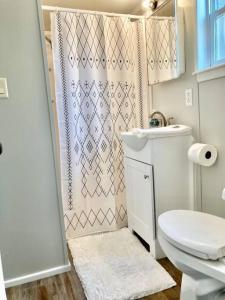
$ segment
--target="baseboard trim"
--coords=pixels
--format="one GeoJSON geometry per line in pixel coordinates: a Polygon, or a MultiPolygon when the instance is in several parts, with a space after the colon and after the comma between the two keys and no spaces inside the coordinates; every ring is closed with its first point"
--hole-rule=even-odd
{"type": "Polygon", "coordinates": [[[14,286],[19,285],[30,282],[49,277],[62,273],[67,272],[71,270],[71,266],[69,262],[68,263],[67,265],[60,266],[53,268],[44,270],[39,272],[33,273],[23,276],[18,277],[11,279],[5,281],[5,288],[8,288],[14,286]]]}

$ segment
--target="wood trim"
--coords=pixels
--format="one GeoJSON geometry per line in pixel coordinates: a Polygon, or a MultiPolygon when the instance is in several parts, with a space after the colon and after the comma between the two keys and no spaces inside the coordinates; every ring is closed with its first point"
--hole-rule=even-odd
{"type": "Polygon", "coordinates": [[[30,282],[53,276],[59,274],[70,271],[71,269],[71,265],[68,261],[68,264],[66,265],[56,267],[49,269],[44,270],[39,272],[33,273],[26,275],[10,279],[5,281],[5,287],[8,288],[14,286],[19,285],[30,282]]]}

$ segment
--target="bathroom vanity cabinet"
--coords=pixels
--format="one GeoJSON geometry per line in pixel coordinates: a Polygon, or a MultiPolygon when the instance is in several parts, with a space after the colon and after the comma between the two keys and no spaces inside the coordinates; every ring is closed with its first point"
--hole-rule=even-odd
{"type": "Polygon", "coordinates": [[[130,229],[138,234],[143,240],[149,244],[151,252],[155,258],[161,258],[165,256],[157,240],[157,219],[160,214],[168,210],[181,209],[193,209],[193,179],[192,164],[188,161],[187,152],[193,141],[190,128],[182,125],[178,127],[169,126],[172,130],[166,129],[147,129],[140,132],[126,132],[121,134],[124,142],[124,155],[126,190],[127,209],[128,215],[128,225],[130,229]]]}
{"type": "Polygon", "coordinates": [[[148,243],[155,239],[155,220],[154,211],[155,213],[154,204],[153,179],[153,169],[151,165],[131,159],[126,157],[125,160],[126,177],[127,187],[126,191],[127,199],[127,208],[129,216],[129,224],[130,228],[140,234],[143,239],[148,243]]]}

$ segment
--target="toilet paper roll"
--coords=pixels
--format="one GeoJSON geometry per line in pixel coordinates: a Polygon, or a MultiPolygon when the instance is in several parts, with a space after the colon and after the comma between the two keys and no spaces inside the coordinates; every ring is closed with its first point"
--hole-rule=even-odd
{"type": "Polygon", "coordinates": [[[188,152],[188,156],[189,160],[193,162],[202,166],[208,166],[206,167],[212,166],[215,162],[217,158],[217,150],[214,146],[207,144],[195,143],[189,148],[188,152]]]}

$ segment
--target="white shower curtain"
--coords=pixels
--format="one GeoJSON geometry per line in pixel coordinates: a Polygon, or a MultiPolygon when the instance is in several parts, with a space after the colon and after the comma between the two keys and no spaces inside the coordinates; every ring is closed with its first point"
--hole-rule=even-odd
{"type": "Polygon", "coordinates": [[[167,81],[179,77],[182,71],[179,69],[177,47],[177,36],[176,29],[177,31],[176,18],[174,17],[151,17],[145,20],[146,28],[147,52],[148,75],[149,81],[148,79],[149,84],[154,84],[160,82],[167,81]]]}
{"type": "Polygon", "coordinates": [[[67,238],[71,238],[92,233],[115,230],[127,224],[124,177],[123,152],[120,132],[129,130],[134,127],[145,127],[148,118],[147,101],[147,77],[144,32],[144,24],[142,20],[133,21],[125,17],[109,17],[97,15],[63,12],[52,13],[52,32],[54,65],[55,71],[57,107],[60,139],[61,181],[65,223],[67,238]]]}

